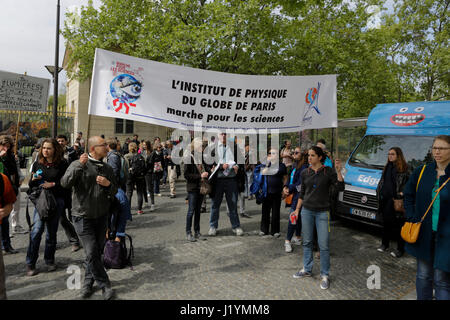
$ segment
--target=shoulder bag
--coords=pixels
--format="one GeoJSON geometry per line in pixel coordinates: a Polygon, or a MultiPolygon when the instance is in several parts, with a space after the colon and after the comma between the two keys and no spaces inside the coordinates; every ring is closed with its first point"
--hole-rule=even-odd
{"type": "MultiPolygon", "coordinates": [[[[424,220],[426,217],[439,193],[442,189],[447,183],[450,179],[450,178],[446,180],[436,192],[436,194],[421,220],[420,221],[415,223],[411,222],[405,222],[401,230],[401,236],[405,242],[413,244],[417,241],[420,230],[421,225],[424,220]]],[[[425,164],[420,174],[418,182],[416,188],[416,192],[417,192],[420,180],[424,171],[425,167],[425,164]]]]}

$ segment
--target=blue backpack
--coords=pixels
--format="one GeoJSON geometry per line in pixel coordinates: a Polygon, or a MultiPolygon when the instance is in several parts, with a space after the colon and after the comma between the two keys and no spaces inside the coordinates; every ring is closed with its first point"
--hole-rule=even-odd
{"type": "Polygon", "coordinates": [[[253,180],[252,184],[250,188],[250,193],[256,197],[256,203],[260,205],[267,196],[267,180],[266,176],[261,174],[262,169],[264,169],[266,165],[260,164],[255,167],[253,174],[253,180]]]}

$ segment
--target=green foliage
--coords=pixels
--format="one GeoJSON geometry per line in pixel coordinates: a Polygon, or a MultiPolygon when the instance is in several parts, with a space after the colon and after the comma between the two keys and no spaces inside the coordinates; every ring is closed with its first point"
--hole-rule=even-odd
{"type": "Polygon", "coordinates": [[[90,6],[82,7],[80,23],[76,28],[66,27],[63,32],[71,51],[68,76],[80,80],[87,80],[91,75],[95,50],[99,48],[156,61],[210,70],[242,74],[277,75],[307,75],[338,74],[338,118],[366,116],[377,103],[441,99],[448,98],[449,81],[448,8],[450,0],[424,0],[394,1],[395,7],[388,10],[384,9],[379,27],[370,29],[367,24],[372,14],[368,9],[375,4],[381,9],[387,0],[362,0],[354,2],[339,0],[185,0],[103,0],[99,11],[90,6]]]}

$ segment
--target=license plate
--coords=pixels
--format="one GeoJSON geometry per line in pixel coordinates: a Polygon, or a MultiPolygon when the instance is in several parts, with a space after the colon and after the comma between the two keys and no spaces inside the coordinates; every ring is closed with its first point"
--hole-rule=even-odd
{"type": "Polygon", "coordinates": [[[375,220],[376,218],[376,214],[372,212],[367,211],[355,208],[351,208],[350,213],[353,215],[355,215],[370,219],[375,220]]]}

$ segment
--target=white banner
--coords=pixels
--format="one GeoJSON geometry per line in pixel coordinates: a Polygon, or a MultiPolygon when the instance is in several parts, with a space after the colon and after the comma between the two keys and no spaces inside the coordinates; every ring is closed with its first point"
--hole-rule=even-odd
{"type": "Polygon", "coordinates": [[[292,132],[305,129],[337,127],[336,75],[308,76],[264,76],[242,75],[210,71],[161,63],[106,51],[101,49],[96,49],[89,108],[89,114],[140,121],[163,126],[190,130],[194,130],[194,122],[202,121],[203,128],[232,129],[277,129],[281,132],[292,132]]]}
{"type": "Polygon", "coordinates": [[[19,74],[2,71],[0,71],[0,109],[5,110],[24,111],[47,112],[47,106],[50,80],[42,78],[27,76],[19,74]]]}

